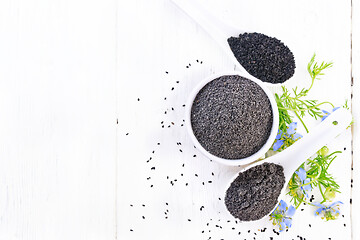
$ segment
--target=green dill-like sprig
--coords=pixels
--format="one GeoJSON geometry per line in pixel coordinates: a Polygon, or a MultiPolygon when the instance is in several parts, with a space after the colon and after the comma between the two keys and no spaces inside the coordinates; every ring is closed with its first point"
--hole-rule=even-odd
{"type": "Polygon", "coordinates": [[[331,62],[327,63],[323,62],[319,65],[315,60],[315,54],[314,54],[308,64],[307,69],[312,81],[309,88],[302,88],[299,92],[298,88],[292,89],[292,93],[284,86],[281,87],[283,92],[281,95],[275,94],[275,97],[279,111],[279,130],[286,131],[286,126],[292,122],[292,116],[289,111],[294,113],[300,121],[308,133],[309,131],[302,118],[303,118],[307,112],[308,114],[316,119],[321,117],[323,114],[318,106],[325,104],[330,104],[334,108],[333,104],[329,102],[324,102],[318,103],[318,100],[307,100],[302,98],[307,96],[308,92],[312,89],[315,79],[319,79],[319,76],[324,75],[323,71],[328,68],[332,67],[333,63],[331,62]]]}

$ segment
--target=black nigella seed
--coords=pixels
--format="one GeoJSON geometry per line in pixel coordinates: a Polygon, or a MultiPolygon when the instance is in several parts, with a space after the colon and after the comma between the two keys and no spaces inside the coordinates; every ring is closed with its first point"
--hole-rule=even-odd
{"type": "Polygon", "coordinates": [[[191,109],[191,124],[195,136],[199,142],[207,151],[216,156],[227,159],[241,159],[250,156],[259,151],[268,139],[272,128],[273,120],[271,103],[266,94],[259,85],[252,81],[237,75],[229,75],[220,77],[210,82],[203,87],[196,96],[191,109]]]}
{"type": "Polygon", "coordinates": [[[143,207],[145,207],[145,204],[142,204],[143,207]]]}
{"type": "Polygon", "coordinates": [[[198,177],[198,174],[195,174],[196,177],[198,177]]]}
{"type": "Polygon", "coordinates": [[[128,134],[130,133],[126,133],[126,136],[130,135],[128,134]]]}
{"type": "Polygon", "coordinates": [[[130,229],[131,232],[133,232],[133,229],[130,229]]]}
{"type": "Polygon", "coordinates": [[[140,98],[137,98],[137,101],[140,101],[140,98]]]}
{"type": "Polygon", "coordinates": [[[282,83],[292,77],[295,71],[295,63],[294,56],[290,49],[277,39],[260,33],[246,33],[238,35],[240,37],[230,37],[227,41],[235,57],[248,73],[265,82],[276,83],[282,83]]]}
{"type": "Polygon", "coordinates": [[[142,219],[145,219],[145,216],[142,216],[142,219]]]}
{"type": "Polygon", "coordinates": [[[164,72],[167,74],[168,74],[168,71],[164,72]]]}
{"type": "Polygon", "coordinates": [[[271,163],[263,163],[240,173],[227,190],[225,198],[225,204],[228,210],[234,217],[239,219],[242,221],[251,221],[260,219],[270,213],[274,208],[278,202],[278,197],[285,182],[285,178],[282,166],[271,163]]]}
{"type": "Polygon", "coordinates": [[[196,157],[196,155],[193,155],[193,157],[196,157]]]}
{"type": "Polygon", "coordinates": [[[192,219],[188,219],[189,223],[191,220],[192,219]]]}
{"type": "Polygon", "coordinates": [[[155,170],[155,167],[151,167],[151,170],[155,170]]]}

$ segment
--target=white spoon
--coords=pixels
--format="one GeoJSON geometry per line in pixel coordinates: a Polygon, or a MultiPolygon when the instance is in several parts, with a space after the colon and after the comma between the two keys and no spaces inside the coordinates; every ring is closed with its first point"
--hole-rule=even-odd
{"type": "MultiPolygon", "coordinates": [[[[239,33],[240,34],[246,33],[245,32],[222,21],[211,14],[205,9],[195,0],[170,0],[174,3],[181,9],[189,16],[193,19],[214,39],[223,50],[225,54],[227,54],[241,73],[242,72],[246,77],[250,75],[244,67],[239,63],[231,49],[227,41],[231,37],[239,37],[239,33]]],[[[271,86],[271,84],[267,82],[263,83],[268,84],[271,86]]],[[[251,34],[251,31],[245,31],[251,34]]]]}
{"type": "MultiPolygon", "coordinates": [[[[332,139],[336,137],[348,127],[352,120],[352,116],[350,112],[342,108],[340,108],[327,117],[324,121],[320,123],[317,127],[313,129],[301,139],[296,142],[285,150],[264,160],[249,165],[240,171],[241,174],[253,167],[266,163],[274,163],[282,166],[284,170],[285,183],[280,193],[276,198],[283,194],[290,179],[296,170],[301,164],[332,139]]],[[[273,206],[268,206],[268,209],[273,209],[262,217],[254,220],[260,220],[269,214],[277,207],[277,203],[273,206]]],[[[233,182],[239,174],[238,174],[230,181],[233,182]]],[[[260,203],[264,205],[264,202],[260,203]]]]}

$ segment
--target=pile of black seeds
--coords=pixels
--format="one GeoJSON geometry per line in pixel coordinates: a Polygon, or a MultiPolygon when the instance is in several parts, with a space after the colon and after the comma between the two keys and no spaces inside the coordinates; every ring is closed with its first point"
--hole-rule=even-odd
{"type": "Polygon", "coordinates": [[[260,86],[252,81],[237,75],[230,75],[228,76],[222,76],[210,82],[201,89],[194,100],[191,111],[191,123],[194,134],[199,142],[207,151],[216,156],[226,159],[241,159],[250,156],[255,153],[266,143],[271,131],[273,120],[271,104],[267,96],[260,86]]]}
{"type": "Polygon", "coordinates": [[[293,54],[288,47],[283,44],[280,40],[258,33],[245,33],[238,36],[240,37],[232,37],[228,38],[228,43],[238,62],[245,68],[248,73],[265,82],[276,83],[283,83],[291,77],[293,76],[295,69],[295,62],[293,54]]]}
{"type": "Polygon", "coordinates": [[[274,208],[278,202],[278,197],[285,183],[285,178],[282,165],[270,163],[265,163],[251,168],[239,174],[239,176],[232,182],[230,187],[227,189],[225,199],[225,204],[230,213],[236,218],[240,219],[242,221],[251,221],[260,219],[270,213],[274,208]]]}

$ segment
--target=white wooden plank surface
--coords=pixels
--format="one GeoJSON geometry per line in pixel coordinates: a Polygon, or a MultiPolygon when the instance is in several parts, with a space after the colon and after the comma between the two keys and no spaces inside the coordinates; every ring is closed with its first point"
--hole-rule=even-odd
{"type": "Polygon", "coordinates": [[[0,106],[1,111],[0,124],[0,193],[0,239],[115,239],[115,186],[116,164],[115,67],[115,47],[116,1],[87,1],[5,0],[0,2],[0,106]]]}
{"type": "MultiPolygon", "coordinates": [[[[342,209],[343,217],[336,221],[326,223],[313,217],[309,208],[297,213],[292,230],[279,236],[273,233],[270,222],[235,224],[224,208],[221,200],[227,180],[238,170],[210,162],[194,149],[183,127],[184,103],[189,93],[199,80],[211,73],[234,69],[233,65],[216,44],[200,27],[167,0],[148,1],[144,0],[123,1],[119,0],[89,1],[1,0],[0,5],[0,227],[0,240],[25,239],[173,239],[244,239],[266,239],[271,236],[275,239],[298,239],[297,235],[313,239],[359,239],[359,178],[359,129],[355,122],[352,132],[348,131],[328,145],[333,151],[346,149],[333,164],[331,171],[340,183],[342,191],[337,197],[345,203],[342,209]],[[268,228],[264,234],[257,230],[264,227],[268,228]],[[350,184],[350,178],[354,178],[354,188],[350,184]],[[351,176],[351,163],[354,169],[351,176]]],[[[333,60],[335,64],[315,86],[311,95],[341,105],[353,95],[351,107],[356,120],[359,114],[359,47],[360,21],[358,11],[359,0],[333,1],[290,1],[282,0],[270,1],[200,0],[209,11],[242,29],[261,32],[282,39],[296,55],[297,69],[295,77],[287,84],[305,86],[310,83],[306,71],[306,64],[313,53],[317,52],[319,60],[333,60]],[[352,33],[352,70],[351,65],[351,29],[352,33]],[[351,90],[351,75],[354,85],[351,90]]]]}
{"type": "MultiPolygon", "coordinates": [[[[119,193],[125,193],[119,199],[119,215],[118,235],[128,239],[187,239],[238,239],[267,239],[271,236],[275,239],[298,239],[297,235],[312,239],[351,239],[350,205],[351,153],[351,132],[348,131],[329,144],[330,149],[344,151],[333,164],[331,170],[341,186],[342,193],[336,197],[346,203],[342,207],[343,217],[336,221],[326,223],[313,216],[313,209],[304,206],[304,212],[298,211],[291,230],[278,236],[273,232],[270,222],[236,224],[226,211],[221,200],[228,180],[238,170],[210,162],[194,149],[182,125],[184,110],[182,106],[192,88],[204,77],[211,73],[234,69],[233,65],[203,30],[188,17],[167,1],[155,1],[151,2],[138,0],[119,6],[120,28],[128,38],[118,40],[121,44],[119,52],[120,65],[119,74],[124,78],[119,88],[119,115],[122,116],[119,128],[119,156],[126,164],[119,164],[119,193]],[[258,230],[264,227],[268,229],[264,234],[258,230]],[[125,20],[134,19],[131,25],[125,20]],[[206,207],[200,212],[201,205],[206,207]],[[203,61],[202,65],[195,60],[203,61]]],[[[314,51],[318,54],[318,60],[335,61],[334,69],[328,70],[323,80],[317,82],[310,96],[330,101],[339,106],[344,104],[345,99],[351,99],[351,65],[350,60],[351,2],[305,1],[300,2],[288,1],[212,1],[202,1],[207,9],[227,21],[231,21],[241,29],[257,31],[276,37],[284,41],[294,52],[297,63],[297,70],[295,76],[287,85],[307,86],[310,82],[305,68],[314,51]]]]}
{"type": "Polygon", "coordinates": [[[360,13],[359,15],[360,7],[360,0],[353,0],[352,3],[352,85],[353,83],[352,92],[352,103],[353,105],[352,110],[355,123],[352,128],[353,138],[353,159],[352,163],[353,167],[353,171],[352,175],[353,177],[352,202],[353,202],[351,212],[352,210],[352,238],[357,240],[360,239],[360,218],[358,213],[360,212],[360,164],[359,160],[360,156],[360,131],[359,127],[360,111],[360,73],[359,69],[360,63],[360,13]]]}

